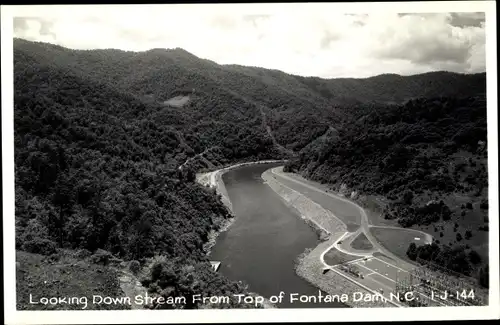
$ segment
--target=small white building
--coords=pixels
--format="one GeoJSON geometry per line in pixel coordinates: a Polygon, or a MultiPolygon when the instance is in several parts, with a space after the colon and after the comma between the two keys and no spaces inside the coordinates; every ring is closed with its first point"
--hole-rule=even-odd
{"type": "Polygon", "coordinates": [[[221,262],[219,261],[210,261],[212,269],[216,272],[217,272],[220,266],[221,262]]]}

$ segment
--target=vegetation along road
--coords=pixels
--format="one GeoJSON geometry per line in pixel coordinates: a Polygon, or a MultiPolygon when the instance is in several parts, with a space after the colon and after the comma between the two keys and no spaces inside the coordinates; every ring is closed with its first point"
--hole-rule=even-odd
{"type": "MultiPolygon", "coordinates": [[[[400,265],[408,268],[412,267],[412,265],[398,257],[385,247],[380,244],[370,231],[370,223],[368,215],[364,209],[354,202],[340,196],[325,191],[308,182],[303,181],[291,173],[284,173],[282,167],[272,169],[272,173],[277,177],[278,181],[284,179],[298,184],[332,199],[331,202],[335,203],[339,201],[350,205],[356,208],[360,216],[360,228],[354,232],[346,232],[343,238],[344,240],[342,245],[337,242],[333,245],[337,249],[348,254],[359,256],[364,256],[371,255],[375,252],[381,253],[389,257],[400,265]],[[367,252],[354,249],[350,246],[352,242],[360,233],[364,234],[374,248],[367,252]]],[[[425,239],[429,243],[432,239],[428,234],[425,239]]],[[[406,229],[400,229],[403,231],[409,231],[406,229]]]]}

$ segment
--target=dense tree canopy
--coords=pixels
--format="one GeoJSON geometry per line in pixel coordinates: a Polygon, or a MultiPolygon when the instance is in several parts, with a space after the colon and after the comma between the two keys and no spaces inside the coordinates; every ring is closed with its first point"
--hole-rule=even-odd
{"type": "Polygon", "coordinates": [[[484,191],[487,187],[487,155],[484,143],[487,139],[486,112],[486,104],[483,97],[451,98],[442,98],[411,100],[403,105],[370,105],[360,109],[360,117],[352,123],[346,125],[335,133],[311,143],[300,152],[300,156],[289,163],[285,168],[302,172],[313,179],[333,184],[345,184],[349,187],[367,193],[381,194],[393,200],[393,207],[397,209],[397,213],[388,212],[386,218],[397,218],[401,226],[410,226],[414,224],[427,224],[440,220],[449,220],[451,212],[447,205],[430,202],[420,206],[415,198],[424,193],[448,193],[459,192],[473,196],[485,197],[484,191]],[[471,158],[463,160],[464,151],[471,158]]]}

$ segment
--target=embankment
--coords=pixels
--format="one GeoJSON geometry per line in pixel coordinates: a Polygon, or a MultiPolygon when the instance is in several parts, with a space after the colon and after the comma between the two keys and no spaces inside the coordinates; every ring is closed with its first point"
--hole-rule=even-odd
{"type": "Polygon", "coordinates": [[[202,185],[211,187],[216,189],[217,194],[221,195],[222,202],[231,213],[233,213],[232,205],[224,183],[222,177],[227,171],[232,170],[246,166],[251,165],[257,164],[276,163],[285,163],[287,160],[262,160],[264,161],[246,162],[232,165],[224,168],[209,172],[205,173],[200,173],[196,175],[196,181],[202,185]]]}
{"type": "Polygon", "coordinates": [[[289,206],[291,206],[300,212],[302,218],[311,221],[316,227],[320,229],[328,235],[329,235],[339,232],[343,233],[347,231],[347,226],[331,212],[323,208],[318,204],[309,199],[300,193],[280,183],[272,174],[271,170],[268,170],[261,175],[267,185],[271,187],[286,203],[289,206]]]}

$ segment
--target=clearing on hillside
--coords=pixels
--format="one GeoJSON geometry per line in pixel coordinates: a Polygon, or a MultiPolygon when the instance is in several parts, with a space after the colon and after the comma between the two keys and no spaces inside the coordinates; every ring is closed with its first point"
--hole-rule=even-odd
{"type": "Polygon", "coordinates": [[[174,107],[182,107],[186,104],[187,104],[190,99],[190,97],[188,96],[177,96],[172,98],[171,98],[166,101],[164,101],[164,105],[166,105],[174,107]]]}
{"type": "Polygon", "coordinates": [[[78,297],[90,297],[97,295],[104,297],[124,297],[117,272],[109,267],[90,263],[74,257],[63,255],[56,261],[46,256],[20,251],[16,251],[16,262],[19,263],[16,272],[17,285],[16,290],[16,309],[21,310],[98,310],[130,309],[129,304],[93,304],[91,300],[85,305],[83,300],[78,297]],[[33,302],[37,302],[43,297],[76,297],[66,304],[38,304],[30,303],[30,294],[33,302]],[[74,301],[77,297],[78,301],[74,301]]]}

